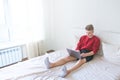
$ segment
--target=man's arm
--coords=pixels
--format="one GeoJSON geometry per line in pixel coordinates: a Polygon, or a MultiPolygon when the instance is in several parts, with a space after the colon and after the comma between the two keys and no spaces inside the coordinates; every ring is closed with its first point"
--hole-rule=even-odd
{"type": "Polygon", "coordinates": [[[93,50],[87,53],[82,53],[81,56],[84,57],[91,56],[95,54],[96,54],[99,49],[100,45],[100,40],[98,39],[94,42],[93,49],[93,50]]]}
{"type": "Polygon", "coordinates": [[[81,56],[84,57],[91,56],[95,54],[93,53],[95,52],[91,51],[87,53],[82,53],[81,56]]]}

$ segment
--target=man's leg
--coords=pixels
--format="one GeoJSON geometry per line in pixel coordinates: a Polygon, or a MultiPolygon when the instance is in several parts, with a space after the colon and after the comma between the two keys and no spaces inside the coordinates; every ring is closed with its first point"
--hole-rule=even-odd
{"type": "Polygon", "coordinates": [[[76,60],[76,58],[71,56],[67,56],[67,57],[61,59],[53,63],[51,63],[50,67],[52,68],[53,67],[60,66],[67,63],[68,62],[70,62],[76,60]]]}
{"type": "Polygon", "coordinates": [[[86,59],[84,58],[85,59],[78,60],[76,64],[67,71],[70,72],[71,72],[77,69],[82,65],[85,63],[86,63],[86,59]]]}
{"type": "Polygon", "coordinates": [[[77,69],[82,65],[85,63],[86,63],[86,59],[84,58],[85,59],[78,60],[76,64],[74,66],[67,70],[66,68],[63,69],[63,73],[62,73],[61,77],[65,77],[66,76],[71,72],[77,69]],[[65,69],[66,69],[66,70],[65,71],[65,69]]]}
{"type": "MultiPolygon", "coordinates": [[[[60,66],[68,62],[76,60],[76,58],[71,56],[66,56],[68,57],[62,58],[59,60],[53,63],[49,62],[50,64],[49,63],[49,68],[54,68],[52,67],[60,66]]],[[[49,61],[48,59],[47,61],[49,61]]]]}

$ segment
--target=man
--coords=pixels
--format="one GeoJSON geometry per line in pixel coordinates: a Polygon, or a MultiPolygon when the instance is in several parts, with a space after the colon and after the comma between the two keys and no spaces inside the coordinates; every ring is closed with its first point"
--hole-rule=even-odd
{"type": "Polygon", "coordinates": [[[83,58],[79,59],[78,59],[74,57],[70,56],[68,56],[57,61],[53,63],[50,62],[48,58],[45,59],[45,63],[48,69],[51,68],[62,65],[68,62],[77,60],[77,62],[74,66],[69,69],[68,69],[64,66],[62,70],[62,72],[60,76],[63,77],[67,76],[68,74],[77,69],[82,65],[87,62],[92,60],[94,55],[96,54],[99,49],[100,45],[100,39],[96,36],[94,34],[94,28],[92,24],[90,24],[85,27],[86,33],[86,35],[83,35],[80,39],[77,45],[76,50],[81,52],[80,56],[83,58]]]}

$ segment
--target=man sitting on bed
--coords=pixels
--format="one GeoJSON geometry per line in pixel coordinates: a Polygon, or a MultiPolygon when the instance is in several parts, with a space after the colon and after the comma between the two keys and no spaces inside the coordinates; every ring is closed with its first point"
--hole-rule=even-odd
{"type": "Polygon", "coordinates": [[[50,62],[48,56],[45,60],[46,67],[49,68],[47,69],[62,65],[68,62],[77,60],[77,62],[74,66],[69,69],[68,69],[64,66],[62,70],[62,72],[60,76],[63,77],[67,76],[68,74],[77,69],[82,65],[87,62],[91,61],[92,60],[94,55],[96,54],[99,49],[100,43],[100,39],[92,33],[94,33],[94,28],[92,24],[90,24],[85,27],[86,33],[86,35],[83,35],[80,39],[77,45],[76,50],[81,52],[80,56],[83,58],[79,59],[78,59],[74,57],[70,56],[68,56],[57,61],[53,63],[50,62]]]}

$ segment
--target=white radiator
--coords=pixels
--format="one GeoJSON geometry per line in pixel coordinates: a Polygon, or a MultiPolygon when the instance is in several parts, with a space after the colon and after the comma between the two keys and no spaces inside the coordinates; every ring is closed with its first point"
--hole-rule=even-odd
{"type": "Polygon", "coordinates": [[[21,61],[23,57],[23,53],[22,48],[21,46],[16,46],[18,47],[14,47],[0,50],[0,67],[3,67],[17,62],[21,61]]]}

